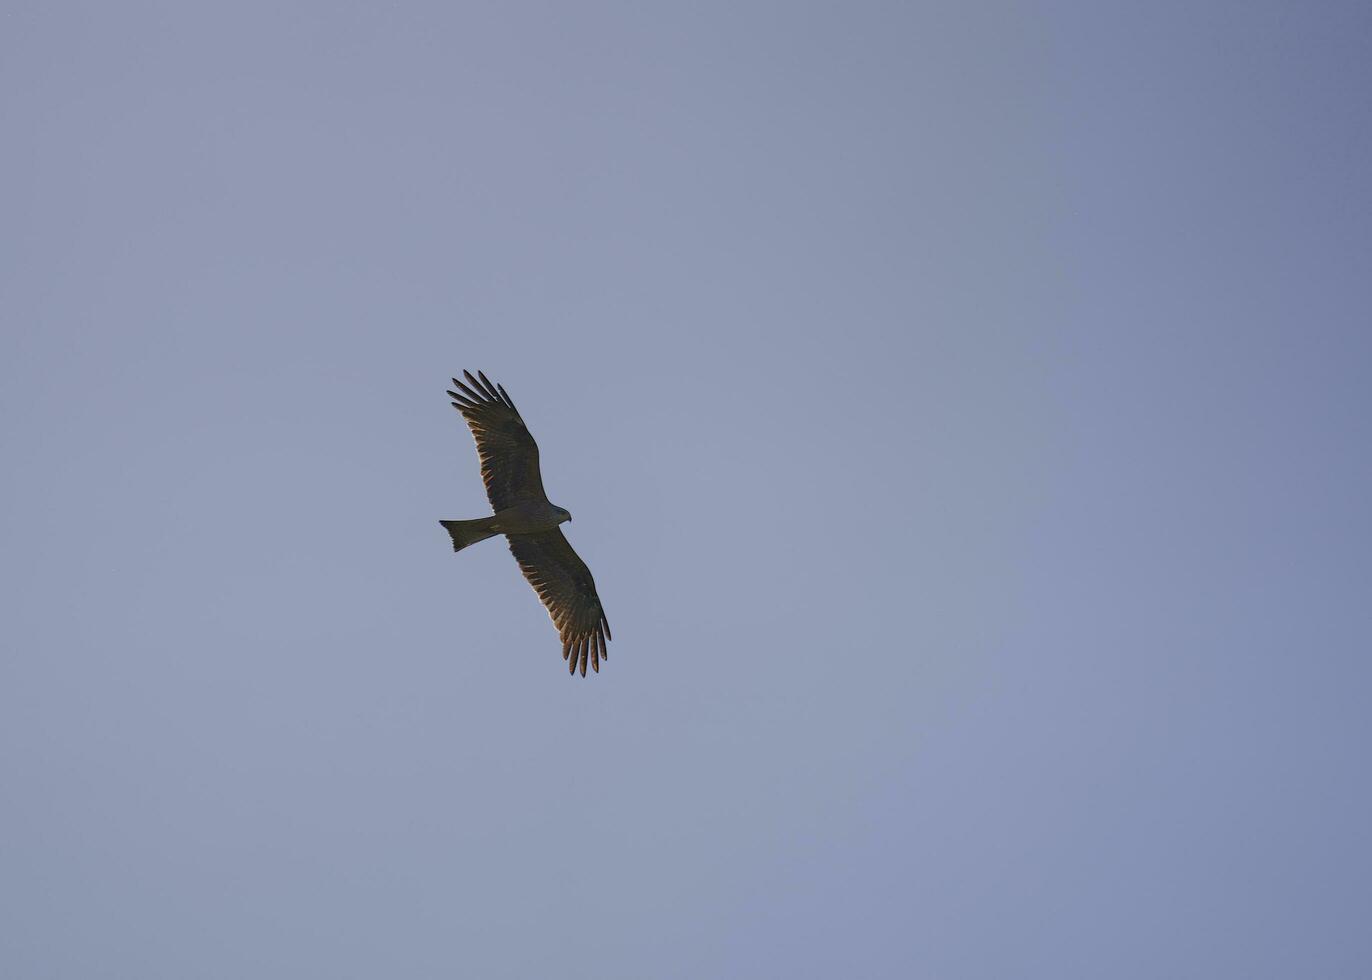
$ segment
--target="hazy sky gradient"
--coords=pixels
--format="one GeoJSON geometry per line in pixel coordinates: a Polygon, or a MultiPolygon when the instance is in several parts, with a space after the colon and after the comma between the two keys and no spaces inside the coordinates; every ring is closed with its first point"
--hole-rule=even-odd
{"type": "Polygon", "coordinates": [[[0,509],[0,974],[8,978],[1069,978],[1364,977],[1372,973],[1370,731],[1372,247],[1372,9],[1364,3],[79,5],[18,2],[0,16],[3,505],[0,509]],[[464,366],[505,384],[539,440],[550,498],[577,515],[567,534],[594,571],[616,638],[600,676],[568,679],[554,631],[500,540],[454,555],[438,520],[487,513],[471,440],[442,391],[464,366]]]}

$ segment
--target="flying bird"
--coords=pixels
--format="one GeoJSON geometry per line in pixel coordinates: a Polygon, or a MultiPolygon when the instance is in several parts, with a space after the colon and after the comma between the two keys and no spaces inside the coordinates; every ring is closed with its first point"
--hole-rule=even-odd
{"type": "Polygon", "coordinates": [[[558,528],[561,523],[573,520],[570,513],[548,501],[541,479],[538,447],[515,405],[501,385],[492,384],[481,371],[475,378],[465,370],[466,384],[453,377],[454,390],[446,391],[472,431],[481,463],[481,474],[494,515],[473,520],[439,522],[450,533],[454,551],[503,533],[522,572],[546,608],[562,641],[562,651],[572,673],[586,674],[588,663],[598,673],[601,659],[606,659],[610,630],[591,573],[558,528]]]}

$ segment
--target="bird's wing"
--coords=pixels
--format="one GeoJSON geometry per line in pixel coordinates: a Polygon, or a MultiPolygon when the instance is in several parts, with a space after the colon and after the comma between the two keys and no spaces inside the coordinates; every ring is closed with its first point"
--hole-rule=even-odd
{"type": "Polygon", "coordinates": [[[607,657],[606,641],[610,638],[610,629],[589,570],[558,528],[544,533],[507,535],[510,549],[527,579],[545,606],[562,640],[564,657],[573,673],[579,665],[582,676],[586,674],[587,662],[598,673],[600,660],[607,657]]]}
{"type": "Polygon", "coordinates": [[[456,390],[447,392],[471,429],[479,454],[483,479],[491,505],[497,512],[522,502],[547,502],[541,479],[538,448],[514,404],[501,386],[492,384],[482,372],[478,372],[479,380],[464,370],[469,385],[452,378],[456,390]]]}

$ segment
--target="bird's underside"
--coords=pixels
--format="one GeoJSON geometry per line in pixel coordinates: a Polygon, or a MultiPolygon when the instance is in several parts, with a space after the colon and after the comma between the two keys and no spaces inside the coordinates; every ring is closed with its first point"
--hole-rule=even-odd
{"type": "Polygon", "coordinates": [[[591,573],[560,531],[560,524],[571,519],[570,514],[547,500],[541,479],[537,445],[504,388],[491,383],[481,371],[476,377],[465,371],[466,384],[453,378],[455,389],[447,392],[472,431],[481,462],[482,476],[494,514],[471,521],[440,521],[450,534],[455,552],[496,534],[504,534],[521,570],[543,603],[559,633],[570,672],[585,675],[588,665],[598,673],[601,659],[606,659],[610,630],[591,573]]]}

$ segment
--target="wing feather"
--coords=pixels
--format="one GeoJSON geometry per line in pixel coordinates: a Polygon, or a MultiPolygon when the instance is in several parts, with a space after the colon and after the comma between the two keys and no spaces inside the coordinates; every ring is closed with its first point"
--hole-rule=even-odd
{"type": "Polygon", "coordinates": [[[588,665],[598,673],[600,660],[607,658],[605,639],[608,635],[608,624],[590,571],[559,529],[534,534],[507,535],[510,549],[526,578],[546,608],[562,640],[564,658],[568,660],[569,672],[585,674],[588,665]]]}
{"type": "Polygon", "coordinates": [[[464,417],[474,437],[481,463],[482,478],[493,510],[500,511],[520,503],[547,501],[541,478],[538,447],[512,402],[479,371],[479,379],[464,371],[468,383],[452,378],[455,389],[447,392],[454,406],[464,417]]]}

